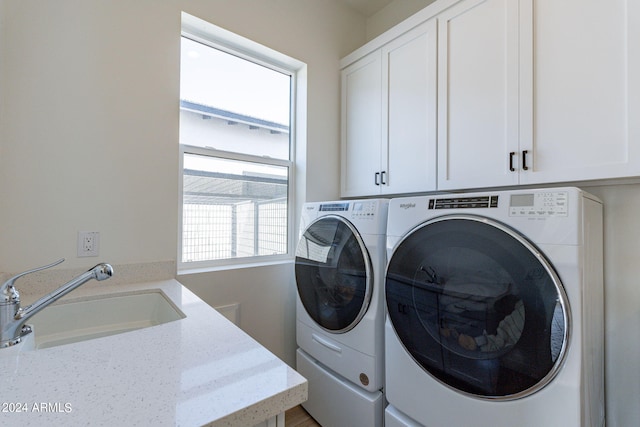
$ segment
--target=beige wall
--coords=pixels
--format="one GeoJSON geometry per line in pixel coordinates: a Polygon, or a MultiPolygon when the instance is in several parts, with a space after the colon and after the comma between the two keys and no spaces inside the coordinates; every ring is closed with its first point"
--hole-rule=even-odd
{"type": "Polygon", "coordinates": [[[296,290],[292,264],[279,264],[269,266],[240,269],[225,270],[214,273],[195,274],[179,276],[178,280],[204,300],[217,307],[233,304],[239,304],[239,324],[243,330],[256,339],[292,366],[294,366],[296,344],[295,339],[295,312],[296,290]]]}
{"type": "Polygon", "coordinates": [[[176,60],[179,47],[175,32],[179,31],[180,15],[166,6],[150,8],[152,2],[138,1],[122,8],[125,2],[83,1],[4,1],[5,23],[2,35],[2,55],[0,115],[2,155],[0,159],[0,194],[3,206],[0,215],[0,271],[18,271],[65,256],[67,268],[95,263],[95,259],[79,259],[75,257],[76,231],[101,231],[101,258],[114,263],[175,259],[176,233],[167,232],[177,222],[177,176],[167,171],[177,171],[176,135],[177,129],[178,64],[176,60]],[[147,19],[142,19],[150,10],[154,13],[147,19]]]}
{"type": "Polygon", "coordinates": [[[434,2],[436,0],[395,0],[384,8],[372,16],[367,18],[366,25],[366,38],[368,42],[395,25],[434,2]]]}
{"type": "Polygon", "coordinates": [[[622,427],[638,425],[640,418],[640,343],[640,220],[640,183],[627,185],[612,185],[582,188],[603,199],[604,205],[604,224],[605,312],[605,370],[607,426],[622,427]]]}
{"type": "MultiPolygon", "coordinates": [[[[339,194],[339,59],[365,42],[365,19],[337,2],[312,0],[23,0],[0,0],[0,201],[0,271],[18,272],[65,256],[64,268],[91,267],[97,258],[76,258],[76,233],[81,230],[101,232],[100,260],[118,264],[177,260],[179,41],[182,10],[306,63],[308,97],[306,145],[300,149],[309,162],[298,164],[299,172],[307,172],[311,178],[301,181],[297,192],[310,200],[333,199],[339,194]]],[[[291,264],[179,277],[214,307],[229,302],[241,303],[241,326],[272,351],[292,364],[296,337],[291,326],[295,313],[293,278],[291,264]]]]}
{"type": "Polygon", "coordinates": [[[307,63],[308,75],[307,155],[309,176],[322,176],[322,180],[309,179],[304,189],[310,199],[334,198],[338,194],[339,85],[338,60],[363,42],[364,20],[338,3],[313,0],[184,0],[180,1],[128,0],[34,0],[20,1],[2,0],[5,16],[1,42],[2,53],[0,117],[1,122],[0,195],[4,205],[0,213],[0,271],[18,271],[64,255],[67,268],[88,265],[95,260],[75,258],[76,232],[80,230],[101,231],[101,257],[115,263],[176,259],[179,63],[180,11],[185,11],[307,63]]]}

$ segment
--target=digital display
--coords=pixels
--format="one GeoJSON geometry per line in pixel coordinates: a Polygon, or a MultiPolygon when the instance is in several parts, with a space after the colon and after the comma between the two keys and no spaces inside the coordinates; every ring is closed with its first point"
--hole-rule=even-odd
{"type": "Polygon", "coordinates": [[[323,212],[324,211],[348,211],[349,209],[349,203],[330,203],[328,204],[321,204],[319,210],[319,211],[323,212]]]}
{"type": "Polygon", "coordinates": [[[428,209],[461,209],[484,208],[498,208],[498,196],[477,196],[475,197],[452,198],[430,199],[429,202],[428,209]]]}
{"type": "Polygon", "coordinates": [[[529,207],[534,206],[534,194],[513,194],[510,198],[510,207],[529,207]]]}

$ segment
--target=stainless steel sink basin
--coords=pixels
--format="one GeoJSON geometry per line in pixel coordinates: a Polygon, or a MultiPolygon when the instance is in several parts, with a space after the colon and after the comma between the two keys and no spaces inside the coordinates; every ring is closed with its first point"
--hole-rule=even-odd
{"type": "Polygon", "coordinates": [[[186,317],[166,296],[160,289],[148,291],[116,294],[80,299],[51,305],[33,317],[28,323],[34,327],[36,349],[42,349],[121,333],[154,326],[181,319],[186,317]]]}

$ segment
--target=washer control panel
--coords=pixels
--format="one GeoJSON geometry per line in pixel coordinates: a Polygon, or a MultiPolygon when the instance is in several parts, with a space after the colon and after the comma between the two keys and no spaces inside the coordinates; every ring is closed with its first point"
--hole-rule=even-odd
{"type": "Polygon", "coordinates": [[[377,209],[378,201],[364,201],[346,202],[333,202],[320,204],[318,208],[319,212],[339,212],[352,219],[371,219],[375,218],[377,209]]]}
{"type": "Polygon", "coordinates": [[[563,191],[544,191],[546,192],[520,193],[510,195],[509,206],[509,216],[514,217],[537,217],[568,216],[568,193],[563,191]]]}
{"type": "Polygon", "coordinates": [[[377,206],[377,201],[359,201],[357,202],[353,202],[351,217],[355,219],[374,219],[377,206]]]}

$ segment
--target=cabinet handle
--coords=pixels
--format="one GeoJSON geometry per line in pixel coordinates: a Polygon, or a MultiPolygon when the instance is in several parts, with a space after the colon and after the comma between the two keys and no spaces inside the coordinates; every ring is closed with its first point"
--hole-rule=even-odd
{"type": "Polygon", "coordinates": [[[382,185],[386,185],[385,178],[386,171],[382,171],[381,174],[381,183],[382,185]]]}
{"type": "Polygon", "coordinates": [[[376,172],[375,175],[375,185],[378,186],[380,185],[379,178],[380,176],[380,172],[376,172]]]}
{"type": "Polygon", "coordinates": [[[523,170],[527,170],[529,169],[526,163],[526,156],[528,152],[528,150],[523,150],[522,153],[522,168],[523,170]]]}
{"type": "Polygon", "coordinates": [[[513,161],[515,153],[516,152],[510,152],[509,155],[509,170],[512,172],[516,171],[513,165],[513,161]]]}

